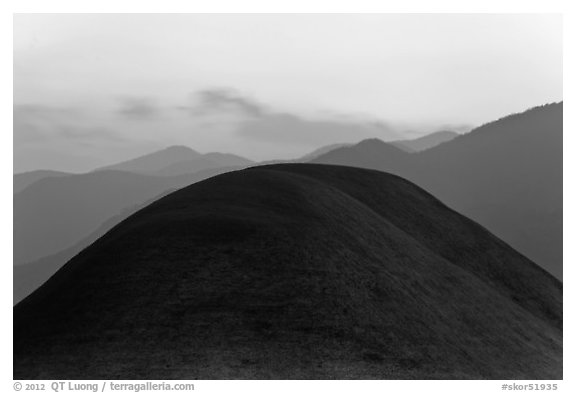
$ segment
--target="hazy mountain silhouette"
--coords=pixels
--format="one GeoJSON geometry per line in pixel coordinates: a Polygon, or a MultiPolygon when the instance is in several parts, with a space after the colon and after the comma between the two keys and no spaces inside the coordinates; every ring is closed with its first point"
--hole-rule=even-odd
{"type": "Polygon", "coordinates": [[[228,153],[210,152],[212,153],[207,153],[202,156],[205,158],[211,160],[217,163],[221,166],[232,167],[237,167],[248,166],[254,164],[254,161],[245,158],[240,156],[228,153]]]}
{"type": "Polygon", "coordinates": [[[237,155],[213,152],[213,153],[202,154],[190,148],[183,146],[172,146],[165,149],[113,165],[97,169],[100,170],[109,170],[124,171],[149,175],[170,176],[175,176],[189,174],[208,169],[212,169],[222,167],[232,167],[253,165],[253,161],[244,158],[237,155]]]}
{"type": "Polygon", "coordinates": [[[193,173],[202,170],[226,167],[247,167],[255,163],[252,161],[232,154],[216,153],[207,153],[198,158],[190,160],[177,162],[167,166],[156,172],[155,174],[165,176],[175,176],[193,173]]]}
{"type": "Polygon", "coordinates": [[[209,159],[202,157],[195,159],[177,162],[169,165],[153,173],[156,175],[163,176],[176,176],[188,174],[203,170],[217,168],[221,167],[221,165],[209,159]]]}
{"type": "Polygon", "coordinates": [[[202,154],[186,146],[172,146],[167,148],[142,156],[116,164],[101,168],[98,170],[108,170],[123,171],[146,174],[153,174],[172,164],[184,161],[202,158],[202,154]]]}
{"type": "Polygon", "coordinates": [[[48,170],[38,170],[34,171],[26,172],[13,175],[13,195],[23,190],[32,184],[36,182],[45,178],[66,176],[72,174],[64,172],[48,170]]]}
{"type": "Polygon", "coordinates": [[[311,161],[314,163],[330,163],[342,165],[378,169],[385,166],[389,172],[395,171],[402,172],[407,167],[411,166],[412,154],[392,145],[375,138],[364,140],[355,145],[347,146],[335,149],[311,161]]]}
{"type": "Polygon", "coordinates": [[[109,219],[98,227],[98,229],[85,238],[68,248],[55,254],[44,257],[32,262],[13,266],[13,305],[17,304],[23,299],[34,291],[50,278],[54,273],[73,257],[95,241],[116,225],[154,200],[165,195],[171,191],[167,191],[143,203],[143,204],[123,209],[121,213],[109,219]]]}
{"type": "Polygon", "coordinates": [[[351,146],[352,144],[343,143],[339,143],[337,144],[333,144],[321,147],[301,157],[298,161],[305,162],[306,162],[318,157],[331,151],[342,147],[351,146]]]}
{"type": "MultiPolygon", "coordinates": [[[[406,140],[398,140],[390,142],[385,142],[407,152],[413,152],[422,151],[436,146],[453,139],[460,134],[450,131],[438,131],[419,138],[406,140]]],[[[337,144],[333,144],[321,147],[309,153],[294,161],[303,162],[307,162],[339,148],[352,146],[355,144],[349,143],[339,143],[337,144]]]]}
{"type": "Polygon", "coordinates": [[[376,171],[325,165],[294,164],[256,167],[214,177],[168,195],[130,216],[70,261],[42,287],[14,308],[14,379],[94,379],[341,378],[450,378],[543,379],[562,378],[562,286],[557,280],[477,224],[450,209],[429,194],[402,178],[376,171]]]}
{"type": "Polygon", "coordinates": [[[90,234],[106,221],[124,210],[143,203],[169,190],[174,190],[206,178],[235,168],[216,168],[189,175],[170,177],[153,176],[117,171],[101,171],[84,174],[49,178],[38,181],[14,196],[13,214],[14,226],[14,264],[26,263],[58,252],[72,246],[90,234]]]}
{"type": "Polygon", "coordinates": [[[483,225],[519,251],[558,277],[562,276],[562,102],[539,107],[486,124],[464,135],[420,153],[402,155],[392,151],[390,146],[378,140],[368,140],[351,147],[336,149],[312,161],[318,163],[335,164],[376,169],[393,173],[409,179],[433,194],[452,208],[483,225]]]}
{"type": "Polygon", "coordinates": [[[408,152],[417,152],[426,150],[435,147],[442,143],[447,142],[457,137],[459,134],[455,132],[451,131],[439,131],[424,136],[419,138],[408,140],[402,140],[390,142],[389,143],[395,146],[408,152]]]}

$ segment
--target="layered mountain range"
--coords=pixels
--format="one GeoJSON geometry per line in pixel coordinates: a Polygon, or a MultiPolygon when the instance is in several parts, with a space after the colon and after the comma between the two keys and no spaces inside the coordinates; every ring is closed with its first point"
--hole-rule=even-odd
{"type": "Polygon", "coordinates": [[[562,378],[562,286],[556,279],[481,226],[453,210],[411,182],[380,171],[328,165],[291,164],[255,167],[216,176],[172,193],[135,212],[74,257],[48,281],[14,308],[14,379],[347,379],[351,378],[406,379],[549,379],[562,378]]]}

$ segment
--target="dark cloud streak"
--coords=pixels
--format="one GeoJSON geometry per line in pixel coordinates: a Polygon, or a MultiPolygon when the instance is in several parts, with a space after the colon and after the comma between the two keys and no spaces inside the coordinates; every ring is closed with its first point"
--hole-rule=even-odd
{"type": "Polygon", "coordinates": [[[221,88],[213,88],[200,91],[194,95],[195,104],[192,108],[191,113],[197,115],[210,114],[216,112],[236,112],[251,117],[260,117],[268,114],[268,109],[254,100],[248,98],[242,95],[233,89],[221,88]]]}
{"type": "Polygon", "coordinates": [[[334,116],[330,118],[320,119],[309,118],[293,113],[279,111],[244,96],[233,89],[215,88],[201,91],[193,95],[192,106],[182,108],[193,116],[207,118],[215,122],[233,119],[237,136],[244,139],[275,144],[284,144],[308,146],[316,146],[329,143],[349,142],[358,141],[365,138],[378,137],[387,140],[392,140],[400,137],[396,130],[387,123],[361,119],[342,119],[334,116]]]}
{"type": "Polygon", "coordinates": [[[113,130],[109,128],[87,123],[82,115],[82,111],[71,107],[58,107],[39,105],[15,105],[13,109],[13,122],[15,142],[26,144],[38,144],[70,142],[81,142],[85,143],[98,142],[124,142],[125,138],[113,130]]]}
{"type": "Polygon", "coordinates": [[[161,110],[152,99],[141,97],[129,97],[120,99],[120,107],[117,113],[121,116],[131,120],[146,121],[159,117],[161,110]]]}

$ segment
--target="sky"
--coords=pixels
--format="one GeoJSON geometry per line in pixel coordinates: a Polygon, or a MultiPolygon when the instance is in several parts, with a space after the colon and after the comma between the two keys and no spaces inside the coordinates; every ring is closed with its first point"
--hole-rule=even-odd
{"type": "Polygon", "coordinates": [[[256,160],[295,158],[324,145],[377,137],[384,140],[409,139],[446,128],[462,133],[486,122],[542,104],[562,100],[562,16],[550,14],[100,14],[18,14],[14,16],[14,173],[46,168],[80,173],[173,145],[185,145],[201,152],[217,151],[234,153],[256,160]]]}

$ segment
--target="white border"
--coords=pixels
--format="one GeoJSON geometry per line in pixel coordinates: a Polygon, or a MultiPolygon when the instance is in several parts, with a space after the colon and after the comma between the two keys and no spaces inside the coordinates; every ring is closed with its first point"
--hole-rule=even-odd
{"type": "MultiPolygon", "coordinates": [[[[0,23],[2,48],[2,80],[1,145],[2,181],[3,187],[1,208],[3,220],[2,231],[2,280],[1,293],[3,317],[2,329],[3,347],[0,370],[2,391],[13,391],[12,367],[12,202],[10,190],[12,179],[12,13],[17,12],[234,12],[242,13],[253,12],[431,12],[481,12],[488,13],[559,12],[564,13],[564,96],[565,103],[564,120],[564,200],[567,201],[564,212],[564,300],[565,306],[564,381],[551,381],[559,383],[559,391],[576,391],[574,353],[575,344],[574,337],[574,291],[572,283],[575,269],[572,265],[576,255],[573,241],[574,233],[576,190],[570,175],[576,170],[574,155],[575,129],[573,95],[576,84],[574,79],[575,61],[576,14],[570,1],[525,1],[487,0],[471,2],[439,0],[431,1],[403,1],[391,2],[356,0],[347,2],[338,0],[329,1],[299,0],[276,2],[261,0],[216,0],[195,2],[182,0],[174,1],[166,0],[161,2],[106,0],[86,2],[67,0],[39,1],[24,0],[1,3],[0,23]]],[[[315,391],[326,389],[338,392],[349,392],[355,388],[368,392],[399,391],[488,392],[500,391],[502,382],[498,381],[277,381],[269,382],[247,381],[196,381],[196,391],[268,392],[273,389],[278,392],[292,392],[296,390],[315,391]]]]}

